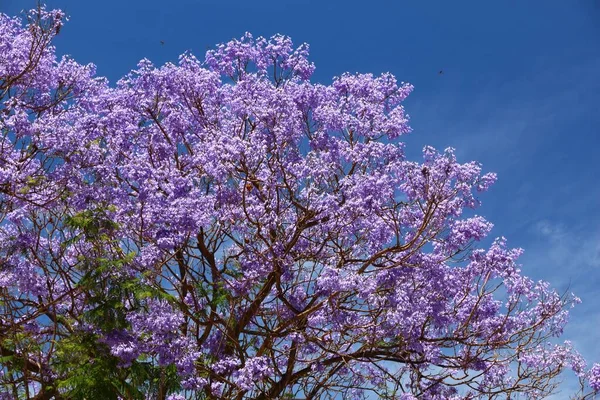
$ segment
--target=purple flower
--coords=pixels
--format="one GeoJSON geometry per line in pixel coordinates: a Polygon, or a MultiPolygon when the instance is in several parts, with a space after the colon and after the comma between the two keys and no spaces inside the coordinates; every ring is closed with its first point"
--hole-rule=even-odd
{"type": "Polygon", "coordinates": [[[600,364],[595,363],[590,370],[588,374],[588,379],[590,387],[596,392],[600,392],[600,364]]]}

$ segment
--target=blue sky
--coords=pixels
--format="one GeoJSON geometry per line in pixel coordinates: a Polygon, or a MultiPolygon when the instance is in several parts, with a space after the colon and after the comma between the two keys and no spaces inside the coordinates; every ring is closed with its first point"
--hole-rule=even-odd
{"type": "MultiPolygon", "coordinates": [[[[207,48],[241,35],[246,31],[265,36],[280,33],[291,36],[295,43],[309,42],[317,69],[313,79],[325,83],[343,72],[393,72],[400,80],[412,83],[416,89],[405,103],[414,131],[408,139],[408,153],[416,157],[427,143],[441,149],[454,146],[461,161],[479,160],[487,171],[498,172],[499,182],[482,198],[483,206],[478,212],[496,224],[492,236],[506,236],[512,246],[524,247],[523,272],[537,279],[547,279],[562,291],[568,288],[581,297],[584,303],[573,311],[567,335],[590,361],[600,361],[600,330],[600,162],[597,153],[600,148],[600,0],[506,0],[502,1],[380,0],[361,1],[347,0],[291,0],[269,1],[174,0],[168,3],[152,0],[106,0],[99,2],[67,0],[46,0],[49,6],[62,9],[72,17],[55,43],[59,53],[72,55],[79,63],[94,62],[100,74],[115,82],[145,56],[157,64],[177,60],[178,55],[189,49],[201,59],[207,48]]],[[[34,0],[0,0],[0,12],[14,14],[35,4],[34,0]]]]}

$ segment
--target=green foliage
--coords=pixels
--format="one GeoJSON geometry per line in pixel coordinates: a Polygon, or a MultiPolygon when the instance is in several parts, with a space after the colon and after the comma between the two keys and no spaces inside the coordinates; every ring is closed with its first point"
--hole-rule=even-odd
{"type": "Polygon", "coordinates": [[[58,389],[67,397],[74,399],[98,399],[115,400],[123,393],[119,383],[123,378],[118,367],[118,360],[109,354],[109,350],[106,346],[99,344],[95,335],[87,334],[77,334],[64,338],[56,343],[57,350],[55,363],[57,372],[65,378],[57,380],[58,389]]]}
{"type": "Polygon", "coordinates": [[[158,393],[167,394],[176,392],[181,389],[175,366],[162,367],[153,359],[145,359],[133,361],[130,365],[121,365],[119,359],[111,355],[108,346],[99,341],[99,337],[95,334],[78,332],[55,342],[56,350],[53,363],[60,378],[56,380],[57,387],[65,399],[108,400],[115,400],[120,398],[128,400],[144,400],[148,398],[158,398],[158,393]]]}
{"type": "Polygon", "coordinates": [[[84,236],[88,240],[101,240],[105,241],[110,238],[109,234],[118,229],[119,225],[107,217],[107,211],[112,211],[113,207],[108,206],[103,208],[99,208],[92,210],[85,210],[71,216],[68,216],[65,220],[65,226],[81,230],[84,236]]]}
{"type": "Polygon", "coordinates": [[[57,348],[55,361],[56,369],[63,378],[57,380],[58,389],[68,399],[105,400],[115,400],[119,398],[130,400],[146,400],[149,393],[156,398],[159,392],[166,394],[181,390],[175,366],[162,367],[155,364],[155,360],[135,361],[129,366],[119,365],[119,360],[110,354],[108,347],[98,341],[98,336],[91,334],[77,334],[61,340],[56,343],[57,348]]]}
{"type": "MultiPolygon", "coordinates": [[[[76,286],[85,294],[86,310],[81,317],[83,321],[98,328],[103,332],[108,333],[129,328],[129,323],[126,318],[127,309],[140,307],[146,298],[159,298],[172,302],[176,299],[173,296],[149,284],[144,275],[133,277],[127,274],[121,273],[126,266],[132,263],[136,255],[135,251],[124,254],[112,238],[112,234],[119,226],[108,218],[109,213],[114,211],[114,207],[109,206],[102,208],[82,211],[66,218],[64,222],[65,226],[80,232],[76,237],[62,244],[67,247],[82,239],[92,242],[96,246],[98,257],[80,259],[78,269],[83,273],[76,286]],[[128,299],[127,308],[123,302],[128,299]]],[[[56,364],[57,369],[64,378],[59,381],[58,388],[68,399],[105,399],[110,400],[120,398],[131,400],[154,398],[180,390],[180,385],[175,366],[162,367],[153,359],[139,359],[126,366],[119,364],[119,360],[110,354],[108,346],[99,342],[98,335],[93,334],[75,333],[57,341],[56,364]]]]}
{"type": "Polygon", "coordinates": [[[42,185],[45,181],[46,180],[44,176],[28,176],[25,182],[25,185],[19,188],[17,192],[19,194],[23,195],[28,194],[31,190],[36,188],[42,185]]]}

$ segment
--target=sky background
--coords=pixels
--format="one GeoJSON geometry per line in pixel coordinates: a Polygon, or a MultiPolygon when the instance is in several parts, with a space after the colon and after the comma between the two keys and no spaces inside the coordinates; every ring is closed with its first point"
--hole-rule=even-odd
{"type": "MultiPolygon", "coordinates": [[[[565,335],[590,362],[600,362],[600,232],[600,134],[600,0],[455,1],[403,0],[287,0],[271,1],[173,0],[168,3],[154,0],[108,0],[98,1],[46,0],[49,7],[63,9],[71,18],[55,42],[59,54],[69,54],[80,63],[94,62],[99,73],[114,82],[136,66],[139,60],[146,57],[157,65],[177,61],[178,55],[189,50],[202,60],[206,50],[249,31],[255,36],[290,35],[296,44],[309,43],[316,70],[312,80],[327,84],[344,72],[392,72],[401,81],[413,83],[415,90],[404,103],[414,131],[406,140],[408,156],[417,159],[423,146],[455,147],[460,161],[480,160],[485,171],[498,172],[499,182],[482,197],[483,205],[477,212],[496,224],[491,236],[506,236],[511,246],[525,248],[522,271],[535,279],[546,279],[561,291],[571,290],[584,300],[574,311],[565,335]]],[[[36,5],[34,0],[0,0],[0,12],[14,15],[36,5]]],[[[554,398],[566,398],[573,381],[566,376],[562,393],[554,398]]]]}

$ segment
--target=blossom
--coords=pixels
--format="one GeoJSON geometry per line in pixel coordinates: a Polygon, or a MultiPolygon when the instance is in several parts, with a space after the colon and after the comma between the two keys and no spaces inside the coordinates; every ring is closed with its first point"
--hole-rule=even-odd
{"type": "Polygon", "coordinates": [[[600,364],[595,363],[592,367],[589,372],[589,379],[588,377],[590,387],[596,392],[600,391],[600,364]]]}

